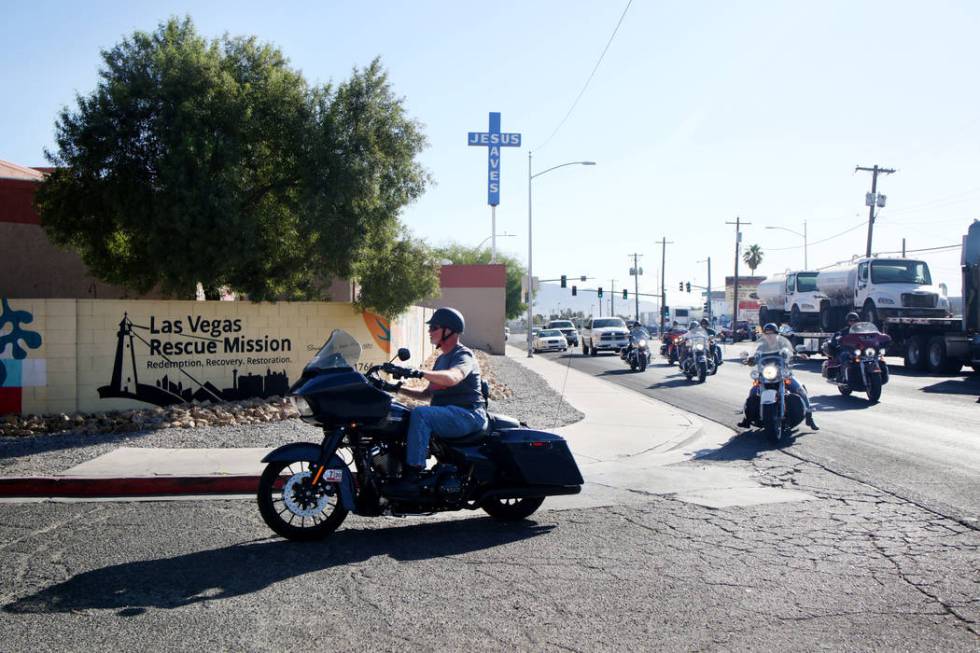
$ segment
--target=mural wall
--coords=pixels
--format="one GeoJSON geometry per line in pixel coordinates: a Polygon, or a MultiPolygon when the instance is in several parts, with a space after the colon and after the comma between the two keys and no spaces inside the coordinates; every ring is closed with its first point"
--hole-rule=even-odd
{"type": "Polygon", "coordinates": [[[287,302],[274,303],[115,300],[3,299],[0,317],[0,413],[36,414],[104,411],[197,402],[214,402],[284,395],[310,359],[335,329],[347,330],[362,346],[359,369],[391,359],[398,347],[407,346],[413,351],[412,364],[420,364],[431,352],[431,346],[418,336],[431,310],[415,307],[393,323],[369,312],[359,312],[349,303],[287,302]]]}

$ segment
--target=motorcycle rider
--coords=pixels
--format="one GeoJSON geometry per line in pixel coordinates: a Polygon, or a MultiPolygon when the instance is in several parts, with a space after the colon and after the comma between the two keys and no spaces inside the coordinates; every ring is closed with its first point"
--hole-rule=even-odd
{"type": "MultiPolygon", "coordinates": [[[[819,427],[815,423],[812,413],[812,409],[805,389],[794,377],[790,377],[789,382],[790,389],[795,393],[799,395],[803,402],[805,413],[805,423],[812,431],[818,431],[819,427]]],[[[776,344],[777,340],[782,337],[779,333],[779,329],[775,323],[767,323],[763,328],[763,333],[760,339],[764,342],[759,345],[767,345],[771,347],[776,344]]],[[[740,428],[747,428],[751,426],[751,421],[747,415],[736,425],[740,428]]],[[[755,390],[755,386],[750,392],[750,399],[755,390]]]]}
{"type": "Polygon", "coordinates": [[[392,486],[392,493],[410,493],[416,490],[419,474],[425,469],[431,435],[434,431],[440,438],[449,439],[461,437],[486,428],[488,424],[485,401],[481,389],[481,373],[478,361],[471,350],[459,343],[460,335],[464,332],[465,322],[462,314],[454,308],[443,307],[436,310],[428,322],[430,340],[442,353],[437,357],[432,370],[418,370],[412,376],[428,381],[427,387],[421,390],[399,387],[398,392],[417,399],[431,399],[431,405],[414,408],[411,413],[407,439],[406,470],[401,481],[392,486]]]}
{"type": "MultiPolygon", "coordinates": [[[[712,341],[712,352],[717,366],[723,364],[721,348],[716,342],[712,341]]],[[[700,321],[701,328],[706,331],[711,338],[715,338],[717,334],[716,330],[710,327],[710,321],[706,318],[702,318],[700,321]]]]}
{"type": "Polygon", "coordinates": [[[840,340],[849,334],[851,328],[860,321],[860,317],[857,312],[851,311],[846,316],[847,326],[836,332],[828,344],[828,352],[830,356],[836,358],[841,350],[840,340]]]}

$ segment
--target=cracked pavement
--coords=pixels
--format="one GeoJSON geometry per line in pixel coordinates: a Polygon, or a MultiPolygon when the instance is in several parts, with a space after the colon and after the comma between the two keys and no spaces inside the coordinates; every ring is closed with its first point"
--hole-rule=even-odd
{"type": "Polygon", "coordinates": [[[777,450],[743,461],[695,461],[681,464],[740,466],[764,485],[802,490],[817,500],[711,509],[665,496],[613,507],[541,511],[521,524],[502,524],[477,515],[443,519],[350,519],[328,541],[303,545],[269,538],[252,501],[0,504],[0,564],[4,570],[0,596],[0,634],[3,650],[62,650],[66,645],[85,650],[279,650],[297,640],[321,650],[622,650],[628,648],[668,650],[910,650],[977,651],[980,629],[980,532],[865,484],[833,474],[777,450]]]}

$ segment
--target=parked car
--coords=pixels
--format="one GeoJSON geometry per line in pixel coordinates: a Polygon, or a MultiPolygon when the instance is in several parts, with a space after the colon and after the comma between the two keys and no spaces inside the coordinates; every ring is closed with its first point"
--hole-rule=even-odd
{"type": "Polygon", "coordinates": [[[757,332],[754,325],[752,323],[745,321],[738,321],[735,325],[732,335],[733,342],[737,342],[745,340],[755,341],[757,338],[757,332]]]}
{"type": "Polygon", "coordinates": [[[579,335],[573,323],[568,320],[552,320],[547,325],[547,329],[558,329],[565,337],[570,346],[578,346],[579,342],[579,335]]]}
{"type": "Polygon", "coordinates": [[[605,317],[590,319],[581,335],[582,354],[595,356],[601,350],[617,352],[628,345],[629,337],[629,332],[623,319],[616,317],[605,317]]]}
{"type": "Polygon", "coordinates": [[[566,351],[568,347],[568,343],[561,331],[557,329],[542,329],[532,341],[532,350],[536,353],[540,351],[566,351]]]}

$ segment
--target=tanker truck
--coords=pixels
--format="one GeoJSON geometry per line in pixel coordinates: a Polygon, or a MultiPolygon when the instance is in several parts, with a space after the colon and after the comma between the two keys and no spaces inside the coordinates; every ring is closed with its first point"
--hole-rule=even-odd
{"type": "Polygon", "coordinates": [[[862,320],[882,325],[885,318],[909,317],[922,318],[941,318],[949,316],[949,299],[933,284],[928,264],[924,261],[911,259],[870,257],[857,259],[845,266],[818,272],[816,279],[817,292],[825,296],[819,303],[819,319],[821,330],[831,332],[843,327],[846,313],[854,310],[861,315],[862,320]]]}
{"type": "Polygon", "coordinates": [[[820,302],[827,297],[819,292],[816,285],[817,272],[797,271],[775,276],[760,283],[756,292],[760,304],[759,315],[759,323],[764,324],[768,322],[789,323],[795,332],[819,325],[820,302]]]}

